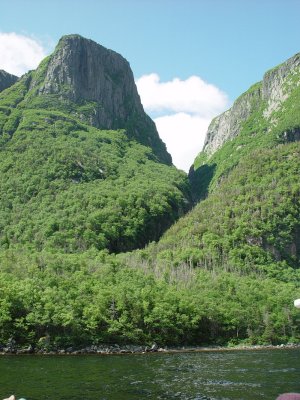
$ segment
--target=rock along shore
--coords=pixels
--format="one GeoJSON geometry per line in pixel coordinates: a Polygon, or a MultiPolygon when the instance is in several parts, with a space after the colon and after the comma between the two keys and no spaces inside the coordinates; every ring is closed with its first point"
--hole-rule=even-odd
{"type": "Polygon", "coordinates": [[[137,354],[160,353],[172,353],[195,352],[222,351],[260,350],[277,349],[293,349],[300,348],[300,344],[263,345],[253,345],[251,346],[241,345],[233,347],[211,346],[203,347],[204,346],[163,347],[159,347],[156,343],[151,346],[135,345],[125,345],[121,346],[117,344],[109,345],[93,345],[80,348],[71,347],[63,348],[35,348],[31,345],[27,347],[19,347],[16,345],[12,344],[9,346],[0,346],[0,355],[23,355],[27,354],[46,355],[81,355],[96,354],[101,355],[124,354],[137,354]]]}

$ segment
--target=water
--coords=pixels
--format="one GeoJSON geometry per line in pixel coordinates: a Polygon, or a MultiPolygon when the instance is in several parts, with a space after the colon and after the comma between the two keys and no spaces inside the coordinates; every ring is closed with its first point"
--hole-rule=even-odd
{"type": "Polygon", "coordinates": [[[13,393],[18,397],[24,397],[28,400],[101,400],[169,399],[194,400],[274,400],[281,392],[296,391],[300,392],[300,349],[281,349],[275,350],[236,351],[167,354],[121,355],[99,356],[94,355],[82,356],[0,356],[0,400],[13,393]]]}

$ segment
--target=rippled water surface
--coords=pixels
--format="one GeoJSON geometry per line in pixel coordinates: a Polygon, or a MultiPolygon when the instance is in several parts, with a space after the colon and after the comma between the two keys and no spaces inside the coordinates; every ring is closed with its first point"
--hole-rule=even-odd
{"type": "Polygon", "coordinates": [[[162,399],[205,400],[254,400],[258,399],[271,400],[275,399],[279,393],[291,391],[300,391],[300,349],[281,349],[277,350],[230,351],[166,354],[122,355],[98,356],[94,355],[84,356],[0,356],[0,399],[12,393],[30,400],[42,400],[46,399],[57,400],[90,400],[105,399],[109,400],[162,399]]]}

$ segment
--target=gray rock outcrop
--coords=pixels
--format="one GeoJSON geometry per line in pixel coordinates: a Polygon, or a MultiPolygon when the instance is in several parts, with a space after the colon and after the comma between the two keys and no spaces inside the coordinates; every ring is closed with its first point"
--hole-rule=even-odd
{"type": "Polygon", "coordinates": [[[7,72],[3,70],[0,70],[0,92],[13,85],[18,79],[18,77],[7,72]]]}
{"type": "Polygon", "coordinates": [[[261,92],[261,88],[260,85],[252,91],[241,96],[235,101],[231,109],[227,110],[219,116],[213,119],[213,120],[209,126],[204,143],[203,151],[210,156],[221,147],[226,141],[231,139],[238,135],[240,131],[242,122],[246,120],[250,115],[255,105],[260,98],[261,92]]]}
{"type": "Polygon", "coordinates": [[[267,72],[264,76],[263,81],[254,85],[236,100],[231,108],[213,120],[209,126],[204,144],[203,150],[209,157],[219,149],[226,141],[230,140],[239,135],[244,124],[251,114],[260,110],[261,116],[266,119],[270,127],[277,124],[275,113],[279,110],[284,102],[289,96],[295,85],[300,85],[300,80],[293,77],[299,77],[300,71],[300,52],[279,66],[267,72]]]}
{"type": "Polygon", "coordinates": [[[168,153],[164,144],[159,137],[154,123],[144,111],[137,90],[130,66],[126,59],[119,54],[100,45],[93,41],[77,35],[69,35],[61,38],[53,54],[41,64],[30,84],[29,90],[33,90],[40,96],[57,98],[58,102],[75,104],[74,111],[82,121],[101,129],[126,129],[128,135],[136,139],[141,143],[151,147],[160,160],[168,164],[171,164],[171,157],[168,153]],[[79,107],[85,107],[83,113],[79,107]],[[40,76],[43,75],[42,82],[40,76]]]}

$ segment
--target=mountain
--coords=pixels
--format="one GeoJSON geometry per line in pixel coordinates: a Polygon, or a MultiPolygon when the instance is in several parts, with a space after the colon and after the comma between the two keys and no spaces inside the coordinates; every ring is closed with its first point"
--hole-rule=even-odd
{"type": "Polygon", "coordinates": [[[121,55],[79,35],[69,35],[61,38],[53,54],[42,61],[38,69],[23,76],[18,85],[13,87],[9,93],[3,94],[4,105],[9,102],[18,108],[35,109],[60,110],[82,122],[100,129],[126,129],[128,137],[135,139],[146,146],[150,146],[157,157],[163,162],[169,165],[171,164],[171,158],[167,151],[164,143],[160,140],[154,123],[144,112],[129,64],[121,55]]]}
{"type": "Polygon", "coordinates": [[[266,73],[262,81],[254,85],[245,93],[236,100],[232,108],[214,119],[209,127],[202,152],[210,157],[226,142],[232,140],[236,137],[242,135],[245,130],[245,124],[252,122],[256,136],[259,131],[263,131],[269,134],[276,128],[277,133],[286,135],[282,139],[291,141],[300,139],[300,135],[298,130],[299,120],[298,88],[299,84],[300,62],[300,54],[297,54],[277,67],[274,68],[266,73]],[[290,118],[290,110],[287,109],[290,104],[294,110],[294,116],[290,118]],[[287,130],[291,130],[291,132],[284,133],[287,130]]]}
{"type": "Polygon", "coordinates": [[[18,77],[8,73],[6,71],[2,70],[0,70],[0,92],[5,89],[9,87],[15,83],[18,79],[18,77]]]}
{"type": "Polygon", "coordinates": [[[198,155],[190,172],[190,179],[193,185],[196,198],[205,196],[209,185],[211,187],[246,155],[256,148],[272,148],[278,145],[300,140],[299,125],[300,127],[299,96],[300,53],[296,55],[266,73],[262,81],[255,84],[235,101],[232,108],[214,119],[209,127],[202,152],[198,155]]]}
{"type": "Polygon", "coordinates": [[[293,308],[293,299],[299,295],[300,270],[300,182],[300,53],[266,73],[262,81],[254,85],[237,99],[231,109],[214,119],[209,126],[203,150],[198,156],[190,170],[189,177],[196,206],[172,226],[158,242],[130,255],[121,256],[124,262],[139,269],[150,270],[157,276],[167,276],[171,286],[175,285],[182,294],[179,314],[191,317],[185,325],[185,337],[193,341],[198,339],[214,343],[218,342],[274,343],[298,340],[297,316],[293,308]],[[190,304],[189,312],[184,308],[190,304]]]}
{"type": "Polygon", "coordinates": [[[17,347],[25,347],[25,351],[61,351],[89,346],[89,351],[95,351],[104,344],[193,345],[279,344],[300,342],[299,315],[292,302],[299,296],[300,262],[300,140],[300,77],[299,54],[265,74],[264,79],[238,98],[231,109],[215,119],[210,125],[204,147],[191,168],[189,178],[173,166],[164,145],[159,139],[154,125],[144,112],[139,100],[128,63],[119,55],[77,35],[62,37],[53,54],[44,60],[36,70],[29,72],[0,94],[0,351],[15,352],[17,347]]]}
{"type": "Polygon", "coordinates": [[[189,208],[189,188],[186,176],[171,165],[171,158],[159,137],[154,124],[143,110],[128,62],[120,55],[78,35],[68,35],[60,40],[53,54],[43,60],[37,69],[26,74],[14,84],[0,93],[0,197],[0,247],[8,248],[20,245],[31,246],[39,251],[46,248],[66,252],[77,252],[93,248],[119,252],[143,246],[148,242],[159,238],[165,229],[189,208]]]}
{"type": "Polygon", "coordinates": [[[190,180],[195,198],[202,199],[190,214],[173,227],[160,242],[161,248],[167,247],[170,252],[182,253],[182,249],[190,248],[189,256],[194,253],[194,265],[212,265],[230,269],[259,270],[276,277],[283,277],[288,268],[297,272],[300,260],[300,244],[299,240],[300,224],[300,187],[299,183],[300,161],[300,53],[266,73],[262,81],[253,86],[236,100],[231,109],[214,119],[209,126],[203,150],[196,159],[190,173],[190,180]],[[172,250],[169,241],[173,241],[172,250]],[[173,234],[177,240],[172,239],[173,234]]]}

